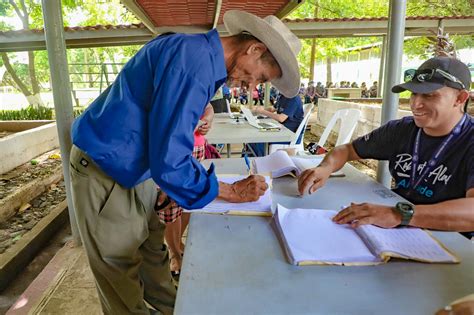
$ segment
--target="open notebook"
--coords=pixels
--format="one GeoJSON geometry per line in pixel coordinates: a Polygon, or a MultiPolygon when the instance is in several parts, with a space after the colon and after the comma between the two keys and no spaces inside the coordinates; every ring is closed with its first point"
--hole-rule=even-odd
{"type": "MultiPolygon", "coordinates": [[[[270,174],[274,179],[282,176],[289,175],[297,178],[304,170],[318,166],[322,162],[323,158],[318,156],[308,157],[289,156],[287,152],[282,150],[279,150],[267,156],[255,158],[252,162],[254,173],[261,174],[270,174]]],[[[331,176],[333,177],[344,176],[343,171],[336,171],[331,176]]]]}
{"type": "Polygon", "coordinates": [[[432,263],[459,263],[458,259],[426,231],[418,228],[401,228],[385,229],[370,225],[364,225],[358,228],[354,229],[347,225],[338,225],[331,220],[337,213],[337,211],[308,209],[287,209],[279,204],[274,216],[276,231],[291,264],[296,265],[373,265],[386,262],[392,257],[432,263]]]}
{"type": "MultiPolygon", "coordinates": [[[[206,213],[227,214],[234,215],[268,216],[272,216],[271,209],[272,202],[271,197],[271,190],[269,187],[264,195],[260,197],[258,201],[241,203],[232,203],[219,199],[215,199],[204,208],[191,211],[185,210],[186,212],[195,213],[197,212],[206,213]]],[[[218,176],[218,180],[230,184],[247,177],[248,176],[223,175],[218,176]]],[[[266,181],[269,186],[271,181],[269,177],[265,177],[266,181]]]]}

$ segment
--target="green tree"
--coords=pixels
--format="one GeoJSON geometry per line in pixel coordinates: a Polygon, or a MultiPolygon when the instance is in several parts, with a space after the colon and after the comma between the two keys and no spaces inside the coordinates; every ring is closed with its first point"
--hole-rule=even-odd
{"type": "MultiPolygon", "coordinates": [[[[385,0],[354,0],[350,1],[342,0],[308,0],[291,14],[288,18],[313,18],[315,10],[317,11],[317,18],[334,18],[353,17],[357,18],[368,17],[387,17],[389,9],[389,1],[385,0]]],[[[424,15],[439,16],[466,15],[473,15],[474,1],[468,0],[407,0],[407,16],[420,16],[424,15]]],[[[316,60],[327,62],[328,70],[328,76],[327,81],[332,81],[330,75],[330,68],[331,60],[337,57],[341,57],[351,53],[345,50],[346,48],[371,44],[382,41],[381,37],[348,37],[340,38],[317,38],[316,43],[315,56],[316,60]]],[[[427,57],[432,53],[429,48],[436,36],[434,33],[432,37],[419,37],[406,40],[405,43],[404,52],[409,56],[416,56],[427,57]]],[[[311,78],[311,50],[312,40],[304,39],[302,42],[302,50],[299,56],[299,60],[302,76],[311,78]]],[[[450,37],[458,49],[468,47],[474,47],[474,36],[458,35],[450,37]]]]}
{"type": "MultiPolygon", "coordinates": [[[[49,65],[46,51],[29,51],[27,65],[15,61],[15,53],[0,53],[0,66],[5,66],[8,73],[4,79],[6,83],[13,86],[25,95],[30,105],[42,105],[43,103],[39,95],[42,88],[40,82],[49,82],[49,65]]],[[[118,0],[109,1],[102,3],[91,0],[62,0],[63,18],[65,26],[69,26],[71,20],[77,21],[77,15],[86,17],[78,24],[81,25],[138,23],[137,19],[122,6],[118,0]]],[[[15,17],[21,21],[22,29],[33,29],[42,28],[44,24],[40,0],[0,0],[0,14],[4,16],[15,17]]],[[[115,60],[115,56],[128,55],[139,48],[122,50],[119,46],[110,48],[88,49],[91,62],[99,62],[106,60],[113,62],[123,62],[115,60]]],[[[68,50],[68,59],[80,62],[88,62],[87,57],[80,49],[68,50]]],[[[12,30],[12,26],[2,22],[0,26],[0,31],[12,30]]]]}

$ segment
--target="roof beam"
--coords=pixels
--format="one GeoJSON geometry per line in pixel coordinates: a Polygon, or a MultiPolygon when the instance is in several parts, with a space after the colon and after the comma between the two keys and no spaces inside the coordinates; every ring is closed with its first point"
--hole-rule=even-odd
{"type": "MultiPolygon", "coordinates": [[[[387,34],[388,20],[362,21],[306,21],[308,22],[299,21],[285,20],[286,25],[300,38],[327,37],[341,37],[364,36],[379,36],[387,34]]],[[[417,20],[406,19],[405,36],[425,36],[436,35],[438,29],[439,21],[443,20],[444,32],[452,34],[474,34],[474,18],[464,19],[453,19],[445,18],[443,19],[417,20]]]]}
{"type": "Polygon", "coordinates": [[[135,0],[121,0],[121,1],[126,7],[129,10],[136,15],[136,16],[152,33],[156,34],[154,23],[152,21],[149,17],[142,9],[139,5],[137,5],[135,0]]]}
{"type": "Polygon", "coordinates": [[[216,28],[218,23],[221,11],[222,5],[222,0],[216,0],[215,10],[215,14],[212,29],[216,28]]]}
{"type": "MultiPolygon", "coordinates": [[[[143,44],[151,40],[154,36],[147,28],[131,28],[129,29],[86,30],[76,31],[68,31],[64,32],[64,36],[67,48],[105,47],[112,46],[143,44]]],[[[45,50],[46,48],[44,32],[39,32],[25,31],[0,33],[0,52],[28,51],[31,50],[45,50]]]]}
{"type": "Polygon", "coordinates": [[[290,0],[279,12],[274,15],[281,19],[283,19],[284,18],[292,12],[302,4],[303,4],[305,0],[290,0]]]}

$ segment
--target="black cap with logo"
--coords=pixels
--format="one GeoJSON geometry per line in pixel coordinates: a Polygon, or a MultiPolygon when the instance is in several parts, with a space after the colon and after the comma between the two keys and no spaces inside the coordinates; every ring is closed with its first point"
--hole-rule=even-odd
{"type": "Polygon", "coordinates": [[[414,93],[430,93],[445,86],[461,90],[465,89],[469,90],[471,82],[471,75],[467,66],[459,60],[451,57],[434,57],[424,62],[417,70],[407,74],[408,69],[405,74],[406,78],[408,77],[409,81],[405,83],[397,85],[392,88],[392,92],[399,93],[408,90],[414,93]]]}

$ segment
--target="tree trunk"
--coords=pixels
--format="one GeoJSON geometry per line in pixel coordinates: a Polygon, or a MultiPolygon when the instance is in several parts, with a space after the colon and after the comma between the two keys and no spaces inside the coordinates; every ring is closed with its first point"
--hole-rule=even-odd
{"type": "MultiPolygon", "coordinates": [[[[20,90],[26,97],[30,105],[35,106],[42,106],[43,104],[40,95],[40,87],[36,76],[35,69],[35,62],[34,52],[30,51],[28,53],[28,69],[32,91],[31,93],[25,83],[23,83],[14,70],[9,61],[8,57],[6,53],[1,53],[3,62],[6,66],[7,70],[10,74],[12,78],[20,90]]],[[[10,5],[11,4],[22,23],[23,29],[29,29],[29,13],[27,9],[25,1],[23,0],[20,1],[20,6],[13,0],[9,0],[10,5]]]]}
{"type": "Polygon", "coordinates": [[[8,72],[20,91],[27,97],[32,94],[28,89],[28,88],[21,80],[17,75],[10,63],[9,57],[8,56],[5,52],[1,52],[0,54],[2,58],[3,63],[5,66],[8,72]]]}
{"type": "Polygon", "coordinates": [[[30,80],[32,87],[33,94],[38,94],[39,96],[40,91],[40,87],[36,76],[35,63],[35,59],[34,52],[32,51],[28,51],[28,63],[29,61],[28,68],[29,72],[30,80]]]}
{"type": "Polygon", "coordinates": [[[332,82],[332,75],[331,62],[331,58],[329,57],[327,57],[326,59],[327,75],[326,80],[327,84],[328,82],[332,82]]]}

